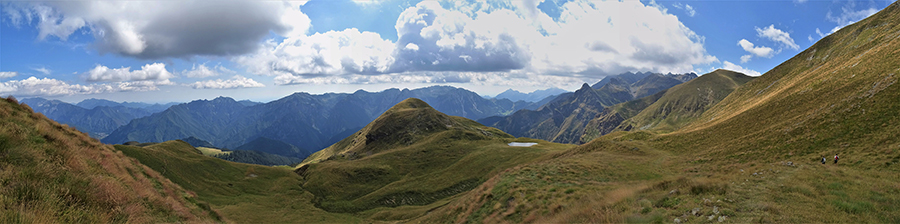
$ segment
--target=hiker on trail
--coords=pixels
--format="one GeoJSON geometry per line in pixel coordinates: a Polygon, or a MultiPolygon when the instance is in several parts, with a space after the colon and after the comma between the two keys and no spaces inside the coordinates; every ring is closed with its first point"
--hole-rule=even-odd
{"type": "Polygon", "coordinates": [[[824,156],[822,156],[821,162],[822,164],[826,164],[826,157],[824,156]]]}
{"type": "Polygon", "coordinates": [[[837,163],[839,158],[837,154],[835,154],[834,160],[834,164],[836,164],[837,163]]]}

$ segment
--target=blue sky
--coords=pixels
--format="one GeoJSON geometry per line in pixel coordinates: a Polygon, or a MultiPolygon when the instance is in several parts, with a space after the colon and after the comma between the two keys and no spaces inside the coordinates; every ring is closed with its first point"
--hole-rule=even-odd
{"type": "Polygon", "coordinates": [[[36,96],[74,102],[89,98],[151,102],[187,101],[222,96],[260,101],[273,100],[298,91],[313,93],[367,91],[380,91],[387,88],[414,88],[440,84],[466,88],[484,95],[495,95],[509,88],[526,92],[553,87],[573,90],[585,83],[595,83],[605,76],[630,71],[642,71],[703,74],[722,67],[756,76],[787,60],[831,32],[873,14],[895,1],[862,1],[537,1],[311,1],[2,1],[0,17],[0,95],[36,96]]]}

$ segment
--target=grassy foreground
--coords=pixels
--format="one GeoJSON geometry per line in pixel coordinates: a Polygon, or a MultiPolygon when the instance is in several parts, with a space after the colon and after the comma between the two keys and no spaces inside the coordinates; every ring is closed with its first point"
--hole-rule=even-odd
{"type": "Polygon", "coordinates": [[[113,223],[208,222],[218,221],[218,215],[213,212],[192,193],[171,182],[157,172],[88,136],[70,127],[59,124],[33,111],[27,105],[20,105],[12,98],[0,100],[0,223],[113,223]]]}
{"type": "Polygon", "coordinates": [[[231,162],[204,155],[193,147],[183,141],[175,140],[142,147],[115,145],[116,149],[150,167],[184,188],[194,191],[199,199],[206,202],[228,222],[243,223],[269,222],[274,223],[294,223],[298,222],[309,223],[321,222],[328,223],[359,223],[361,219],[345,214],[329,213],[315,207],[311,202],[314,196],[301,188],[301,178],[289,168],[264,166],[231,162]]]}

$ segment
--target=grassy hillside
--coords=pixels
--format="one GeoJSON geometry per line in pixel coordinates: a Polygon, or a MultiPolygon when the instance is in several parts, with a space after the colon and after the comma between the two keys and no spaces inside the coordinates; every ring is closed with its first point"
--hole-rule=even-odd
{"type": "Polygon", "coordinates": [[[701,116],[702,113],[719,102],[740,86],[754,79],[753,78],[737,72],[719,69],[688,82],[671,88],[658,100],[637,114],[623,122],[617,129],[626,130],[638,129],[643,130],[652,129],[658,131],[667,132],[675,130],[701,116]]]}
{"type": "Polygon", "coordinates": [[[448,116],[436,111],[421,100],[410,98],[396,105],[358,132],[332,146],[312,155],[298,167],[297,172],[305,177],[304,188],[316,195],[316,205],[328,211],[361,213],[377,220],[395,220],[416,217],[428,210],[446,203],[445,199],[473,188],[493,175],[507,168],[532,161],[554,151],[565,149],[570,146],[529,139],[516,139],[496,129],[483,126],[465,118],[448,116]],[[513,141],[539,142],[535,147],[513,147],[506,145],[513,141]]]}
{"type": "Polygon", "coordinates": [[[348,215],[331,214],[314,207],[312,203],[313,195],[301,189],[301,178],[289,169],[231,162],[204,155],[183,141],[169,141],[143,147],[116,145],[115,148],[125,154],[136,159],[184,188],[195,192],[198,199],[209,203],[209,207],[217,211],[225,220],[237,223],[252,223],[265,222],[278,223],[311,222],[346,223],[359,222],[359,219],[348,215]]]}
{"type": "Polygon", "coordinates": [[[605,108],[601,113],[587,123],[581,136],[581,139],[579,143],[586,143],[598,137],[615,131],[617,127],[628,119],[636,115],[661,98],[666,93],[666,89],[655,94],[636,100],[634,100],[618,104],[605,108]]]}
{"type": "Polygon", "coordinates": [[[207,205],[198,201],[194,193],[184,190],[153,170],[79,131],[51,120],[10,98],[0,101],[0,222],[7,223],[103,223],[120,222],[143,223],[178,222],[211,222],[217,220],[217,214],[211,211],[207,205]]]}
{"type": "Polygon", "coordinates": [[[415,220],[425,222],[684,222],[785,223],[789,222],[890,223],[900,222],[900,177],[897,164],[900,159],[900,143],[896,138],[900,125],[900,87],[895,84],[900,70],[900,3],[895,3],[873,16],[844,28],[758,78],[739,87],[721,101],[681,129],[660,135],[644,131],[616,132],[606,135],[547,160],[519,166],[500,173],[453,202],[415,220]],[[843,158],[835,165],[831,160],[835,153],[843,158]],[[828,164],[818,163],[822,156],[828,157],[828,164]]]}

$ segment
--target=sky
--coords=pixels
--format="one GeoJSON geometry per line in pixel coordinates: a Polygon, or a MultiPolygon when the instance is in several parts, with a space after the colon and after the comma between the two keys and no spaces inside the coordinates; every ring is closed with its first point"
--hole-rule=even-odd
{"type": "Polygon", "coordinates": [[[491,1],[478,0],[436,1],[382,0],[358,1],[325,0],[287,1],[200,0],[196,1],[0,1],[0,95],[57,99],[73,103],[89,98],[136,102],[184,102],[221,96],[267,102],[299,91],[312,93],[368,91],[375,92],[390,88],[415,88],[446,84],[493,96],[509,88],[525,92],[555,87],[573,91],[585,83],[594,84],[605,76],[631,72],[688,73],[703,74],[722,68],[758,76],[796,55],[830,33],[869,16],[892,4],[894,0],[856,1],[781,0],[701,1],[601,1],[535,0],[491,1]]]}

